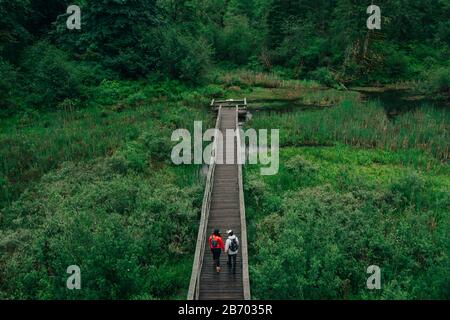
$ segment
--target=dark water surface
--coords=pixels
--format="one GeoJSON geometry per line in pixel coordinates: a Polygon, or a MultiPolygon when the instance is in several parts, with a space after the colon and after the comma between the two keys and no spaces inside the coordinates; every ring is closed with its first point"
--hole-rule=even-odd
{"type": "Polygon", "coordinates": [[[361,88],[354,91],[361,93],[366,101],[376,101],[381,103],[389,117],[394,117],[400,114],[422,108],[434,107],[435,108],[448,108],[448,105],[442,101],[434,101],[422,95],[415,94],[409,90],[403,89],[390,89],[373,91],[368,88],[361,88]]]}
{"type": "MultiPolygon", "coordinates": [[[[380,103],[384,108],[389,118],[394,118],[400,114],[422,108],[434,107],[435,108],[450,108],[449,104],[443,101],[434,101],[422,95],[418,95],[407,89],[390,89],[362,87],[351,90],[351,91],[360,93],[364,101],[375,101],[380,103]]],[[[304,110],[312,111],[313,110],[321,110],[328,107],[321,105],[308,105],[304,104],[298,99],[255,99],[249,101],[249,113],[246,120],[250,119],[255,114],[260,112],[269,113],[287,113],[304,110]]]]}

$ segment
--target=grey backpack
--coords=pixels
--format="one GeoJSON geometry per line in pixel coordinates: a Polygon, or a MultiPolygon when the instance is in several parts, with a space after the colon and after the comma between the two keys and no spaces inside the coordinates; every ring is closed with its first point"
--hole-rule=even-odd
{"type": "Polygon", "coordinates": [[[238,245],[237,241],[235,237],[234,239],[232,239],[230,244],[229,249],[234,252],[236,252],[238,250],[239,246],[239,243],[238,245]]]}

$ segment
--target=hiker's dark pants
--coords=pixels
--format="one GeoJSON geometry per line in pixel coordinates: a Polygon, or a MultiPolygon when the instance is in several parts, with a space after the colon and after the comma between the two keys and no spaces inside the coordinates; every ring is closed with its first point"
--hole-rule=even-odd
{"type": "Polygon", "coordinates": [[[211,249],[211,253],[212,251],[214,262],[215,260],[216,267],[220,267],[220,263],[221,249],[219,248],[213,248],[215,249],[211,249]]]}
{"type": "Polygon", "coordinates": [[[236,272],[236,262],[237,254],[232,254],[234,255],[229,254],[228,257],[228,264],[231,268],[234,273],[236,272]]]}

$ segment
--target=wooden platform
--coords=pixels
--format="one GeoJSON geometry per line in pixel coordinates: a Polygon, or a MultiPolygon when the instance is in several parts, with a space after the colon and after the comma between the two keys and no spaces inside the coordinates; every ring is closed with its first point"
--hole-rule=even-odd
{"type": "MultiPolygon", "coordinates": [[[[207,182],[198,238],[188,298],[192,300],[239,300],[250,299],[250,293],[248,273],[247,240],[245,217],[245,210],[242,186],[242,167],[238,164],[237,143],[240,143],[240,138],[234,138],[234,164],[216,164],[211,166],[207,182]],[[233,229],[240,242],[240,249],[237,259],[236,274],[232,274],[230,269],[227,265],[227,255],[223,252],[221,258],[222,272],[217,275],[211,252],[209,248],[208,239],[214,228],[220,228],[224,242],[226,241],[226,230],[233,229]]],[[[218,118],[216,127],[223,132],[227,129],[236,129],[238,125],[238,118],[239,106],[230,107],[219,106],[218,118]]],[[[226,160],[226,151],[219,147],[215,153],[215,157],[222,157],[226,160]]],[[[226,145],[226,135],[224,134],[224,145],[226,145]]]]}

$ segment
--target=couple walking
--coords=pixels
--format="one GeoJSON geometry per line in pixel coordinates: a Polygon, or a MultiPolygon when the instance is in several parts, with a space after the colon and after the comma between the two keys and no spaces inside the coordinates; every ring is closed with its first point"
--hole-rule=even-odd
{"type": "Polygon", "coordinates": [[[220,273],[221,269],[220,264],[220,257],[223,250],[228,254],[228,266],[230,267],[230,271],[234,274],[236,273],[236,260],[238,252],[239,246],[239,240],[234,234],[233,230],[228,230],[227,233],[228,237],[224,246],[224,244],[219,229],[215,229],[212,235],[210,236],[209,241],[210,248],[215,262],[216,272],[220,273]]]}

